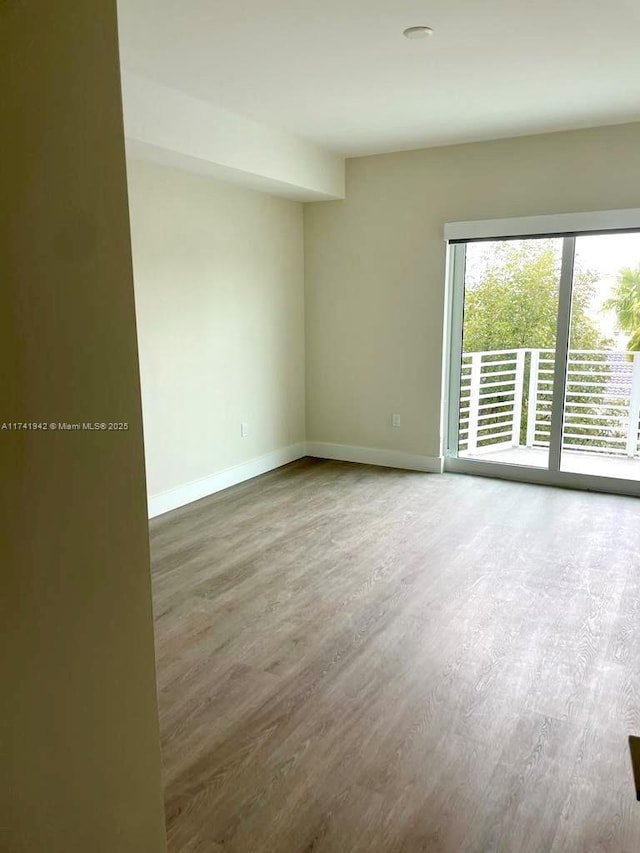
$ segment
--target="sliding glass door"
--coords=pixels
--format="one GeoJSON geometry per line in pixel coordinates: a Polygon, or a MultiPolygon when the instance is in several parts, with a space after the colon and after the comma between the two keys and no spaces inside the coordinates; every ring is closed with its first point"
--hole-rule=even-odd
{"type": "Polygon", "coordinates": [[[460,241],[451,246],[452,292],[452,318],[447,469],[485,473],[589,487],[614,488],[609,481],[640,483],[639,425],[640,417],[640,233],[608,233],[460,241]]]}
{"type": "Polygon", "coordinates": [[[640,417],[640,233],[579,236],[575,242],[575,264],[572,289],[570,342],[566,370],[561,467],[562,471],[625,479],[640,480],[638,429],[640,417]]]}
{"type": "Polygon", "coordinates": [[[462,348],[457,449],[460,457],[486,461],[548,467],[552,380],[555,356],[559,288],[563,240],[554,238],[469,243],[464,254],[462,348]],[[539,376],[541,385],[535,409],[529,406],[531,378],[534,373],[539,376]]]}

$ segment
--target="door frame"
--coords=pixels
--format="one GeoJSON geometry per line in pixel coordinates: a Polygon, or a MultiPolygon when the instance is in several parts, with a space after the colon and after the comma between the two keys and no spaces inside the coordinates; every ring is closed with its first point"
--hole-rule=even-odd
{"type": "Polygon", "coordinates": [[[640,230],[640,209],[452,223],[445,225],[447,245],[446,317],[445,328],[443,415],[444,471],[577,489],[640,496],[640,481],[560,471],[568,356],[576,237],[589,234],[621,233],[640,230]],[[458,457],[458,425],[463,337],[464,289],[467,243],[481,240],[522,239],[531,238],[554,237],[563,239],[562,261],[560,278],[548,468],[543,468],[458,457]]]}

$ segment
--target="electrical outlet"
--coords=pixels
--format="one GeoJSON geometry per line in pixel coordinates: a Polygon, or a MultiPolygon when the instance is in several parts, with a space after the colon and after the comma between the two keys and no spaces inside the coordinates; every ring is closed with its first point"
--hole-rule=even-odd
{"type": "Polygon", "coordinates": [[[401,424],[401,418],[400,414],[396,413],[395,413],[393,414],[392,415],[392,427],[396,428],[400,428],[401,424]]]}
{"type": "Polygon", "coordinates": [[[240,429],[240,434],[241,438],[246,438],[248,435],[248,423],[246,422],[241,422],[240,429]]]}

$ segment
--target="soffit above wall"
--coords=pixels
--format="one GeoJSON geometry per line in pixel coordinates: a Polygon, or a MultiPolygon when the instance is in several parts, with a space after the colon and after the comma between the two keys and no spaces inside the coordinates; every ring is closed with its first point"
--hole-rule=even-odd
{"type": "Polygon", "coordinates": [[[345,174],[344,159],[286,131],[282,131],[225,110],[123,69],[122,76],[123,109],[128,156],[142,158],[235,183],[261,191],[301,201],[313,201],[344,198],[345,174]]]}

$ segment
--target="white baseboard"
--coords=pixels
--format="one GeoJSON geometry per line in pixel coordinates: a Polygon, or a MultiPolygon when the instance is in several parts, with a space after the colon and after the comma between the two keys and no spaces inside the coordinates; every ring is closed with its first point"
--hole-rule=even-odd
{"type": "Polygon", "coordinates": [[[411,454],[400,451],[317,442],[307,442],[306,447],[307,456],[366,464],[431,473],[443,473],[443,458],[411,454]]]}
{"type": "Polygon", "coordinates": [[[148,515],[150,519],[275,469],[305,456],[366,464],[431,473],[441,473],[443,469],[443,458],[415,455],[399,451],[317,442],[302,442],[272,452],[205,477],[148,497],[148,515]]]}
{"type": "Polygon", "coordinates": [[[305,443],[298,443],[272,452],[205,477],[148,497],[148,517],[152,518],[240,483],[301,458],[306,455],[305,443]]]}

